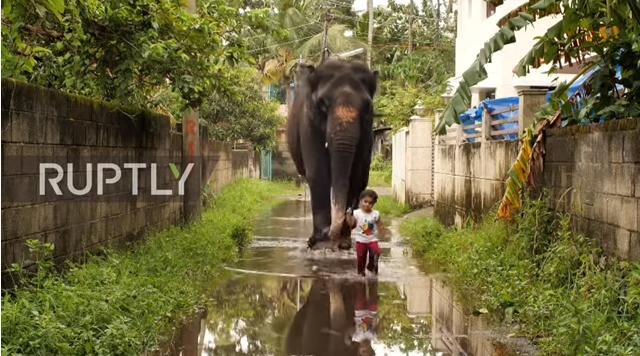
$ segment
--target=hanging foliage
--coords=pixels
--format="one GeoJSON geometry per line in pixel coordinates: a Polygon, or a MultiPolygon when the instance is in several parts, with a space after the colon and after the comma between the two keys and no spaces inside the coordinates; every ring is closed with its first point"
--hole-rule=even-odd
{"type": "Polygon", "coordinates": [[[511,220],[513,212],[521,207],[521,201],[520,197],[526,178],[529,167],[529,161],[531,157],[532,150],[531,145],[532,137],[532,133],[531,129],[526,129],[523,136],[521,149],[516,160],[508,172],[508,177],[505,183],[506,189],[498,213],[498,218],[502,219],[511,220]]]}

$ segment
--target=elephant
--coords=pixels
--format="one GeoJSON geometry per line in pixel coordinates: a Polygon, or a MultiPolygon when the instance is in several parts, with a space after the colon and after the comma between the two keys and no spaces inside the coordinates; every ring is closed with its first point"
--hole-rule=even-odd
{"type": "Polygon", "coordinates": [[[364,298],[363,294],[367,288],[370,295],[369,299],[375,300],[376,306],[378,297],[377,286],[377,281],[351,281],[343,279],[314,279],[306,301],[296,314],[285,336],[285,355],[341,356],[374,355],[370,342],[363,341],[357,342],[352,340],[354,329],[354,318],[358,305],[364,298]]]}
{"type": "Polygon", "coordinates": [[[286,134],[288,148],[298,173],[304,178],[309,186],[313,218],[313,231],[308,241],[308,247],[313,248],[318,242],[329,240],[333,248],[351,249],[350,229],[345,222],[346,208],[357,209],[359,194],[367,187],[373,142],[373,100],[376,93],[379,77],[379,71],[373,71],[361,62],[349,62],[337,59],[327,61],[317,66],[300,64],[297,69],[298,77],[295,96],[287,117],[286,134]]]}

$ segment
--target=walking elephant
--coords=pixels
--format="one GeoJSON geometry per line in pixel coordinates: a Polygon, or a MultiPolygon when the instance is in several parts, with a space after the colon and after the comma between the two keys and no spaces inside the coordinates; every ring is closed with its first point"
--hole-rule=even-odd
{"type": "Polygon", "coordinates": [[[299,174],[305,178],[310,188],[313,219],[313,231],[307,245],[312,249],[319,241],[330,240],[333,248],[338,247],[344,249],[352,248],[349,230],[344,221],[347,208],[357,209],[359,194],[367,187],[373,142],[373,100],[376,93],[379,75],[379,71],[371,71],[365,64],[338,60],[330,60],[316,67],[309,65],[300,65],[298,69],[299,77],[294,100],[288,115],[286,133],[289,151],[299,174]]]}

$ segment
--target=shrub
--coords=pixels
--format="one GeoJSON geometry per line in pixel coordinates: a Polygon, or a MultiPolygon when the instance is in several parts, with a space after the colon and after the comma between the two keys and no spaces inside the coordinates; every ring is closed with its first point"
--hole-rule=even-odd
{"type": "Polygon", "coordinates": [[[525,201],[521,215],[513,225],[494,220],[492,215],[478,225],[460,230],[447,229],[435,221],[425,218],[408,219],[401,224],[400,231],[406,236],[412,248],[425,256],[428,261],[445,267],[450,273],[448,281],[464,301],[477,310],[484,308],[501,317],[504,323],[516,323],[525,333],[539,344],[542,355],[631,355],[640,353],[640,263],[620,262],[612,259],[605,268],[601,252],[592,240],[570,230],[570,216],[551,212],[542,201],[525,201]]]}

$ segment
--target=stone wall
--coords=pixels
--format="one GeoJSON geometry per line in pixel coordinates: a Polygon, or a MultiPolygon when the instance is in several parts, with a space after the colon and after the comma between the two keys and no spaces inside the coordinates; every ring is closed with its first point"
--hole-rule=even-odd
{"type": "MultiPolygon", "coordinates": [[[[549,207],[572,214],[572,224],[575,230],[597,240],[606,253],[626,259],[640,260],[640,119],[613,120],[607,123],[548,130],[544,171],[539,189],[549,192],[549,207]]],[[[434,165],[435,187],[435,216],[446,225],[460,225],[468,217],[476,219],[499,204],[504,194],[504,184],[508,171],[519,153],[520,141],[504,141],[456,144],[436,144],[434,165]]]]}
{"type": "Polygon", "coordinates": [[[546,157],[543,183],[550,194],[550,204],[558,209],[572,214],[574,227],[587,236],[596,238],[605,251],[626,259],[640,260],[640,119],[614,120],[604,124],[595,124],[587,126],[575,126],[563,129],[549,130],[546,143],[546,157]]]}
{"type": "Polygon", "coordinates": [[[276,147],[272,154],[272,179],[281,180],[290,180],[298,178],[298,173],[294,163],[289,152],[287,145],[285,131],[284,129],[279,129],[276,134],[276,147]]]}
{"type": "MultiPolygon", "coordinates": [[[[168,164],[172,163],[182,172],[182,133],[172,131],[169,118],[155,113],[119,108],[113,105],[9,80],[2,79],[2,266],[3,270],[12,263],[22,263],[31,258],[25,243],[28,238],[55,244],[54,258],[60,261],[106,245],[117,245],[140,238],[150,229],[163,229],[182,221],[184,197],[178,194],[178,181],[168,164]],[[39,164],[49,162],[61,164],[64,176],[59,185],[61,195],[57,195],[47,182],[44,196],[40,194],[39,164]],[[105,184],[101,195],[97,192],[96,163],[114,163],[122,169],[121,179],[113,184],[105,184]],[[138,194],[133,196],[132,169],[123,168],[125,163],[147,163],[147,168],[139,170],[138,194]],[[170,195],[151,195],[151,163],[157,163],[157,189],[173,189],[170,195]],[[72,188],[81,189],[88,185],[86,162],[94,164],[91,178],[92,188],[84,195],[73,194],[66,181],[70,177],[72,188]],[[73,163],[73,171],[68,170],[67,163],[73,163]]],[[[203,180],[219,188],[240,176],[256,176],[259,171],[253,152],[232,150],[229,144],[211,141],[206,134],[202,134],[203,180]]],[[[108,179],[114,177],[116,171],[107,169],[103,176],[108,179]]],[[[55,177],[57,173],[52,169],[47,171],[47,178],[55,177]]]]}
{"type": "Polygon", "coordinates": [[[434,213],[440,221],[447,225],[461,225],[464,220],[469,217],[476,219],[488,211],[501,200],[504,193],[504,181],[511,166],[515,160],[519,151],[520,142],[503,140],[476,143],[452,144],[437,144],[435,148],[434,177],[434,213]]]}

